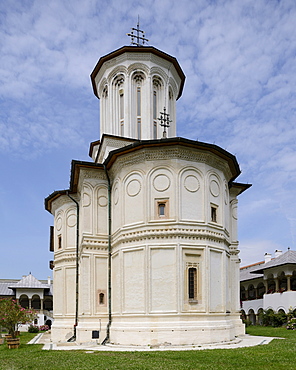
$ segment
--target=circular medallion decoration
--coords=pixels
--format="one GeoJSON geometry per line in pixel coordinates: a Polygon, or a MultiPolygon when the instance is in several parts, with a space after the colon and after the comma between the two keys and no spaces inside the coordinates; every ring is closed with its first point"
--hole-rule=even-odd
{"type": "Polygon", "coordinates": [[[56,226],[57,230],[61,230],[62,226],[62,219],[59,217],[56,222],[56,226]]]}
{"type": "Polygon", "coordinates": [[[117,204],[119,200],[119,191],[117,186],[114,191],[114,203],[117,204]]]}
{"type": "Polygon", "coordinates": [[[89,206],[91,202],[90,201],[90,195],[86,193],[84,193],[83,196],[83,205],[84,207],[88,207],[89,206]]]}
{"type": "Polygon", "coordinates": [[[235,206],[236,207],[233,207],[232,212],[232,216],[236,221],[237,219],[237,206],[235,206]]]}
{"type": "Polygon", "coordinates": [[[218,182],[214,180],[213,179],[210,183],[210,191],[212,195],[216,197],[219,196],[220,191],[218,182]]]}
{"type": "Polygon", "coordinates": [[[187,191],[191,192],[195,192],[199,190],[200,186],[199,180],[198,180],[196,176],[192,175],[188,175],[185,179],[184,182],[184,186],[187,191]]]}
{"type": "Polygon", "coordinates": [[[156,191],[162,192],[166,190],[170,187],[170,180],[167,175],[160,174],[155,177],[153,181],[153,185],[156,191]]]}
{"type": "Polygon", "coordinates": [[[108,201],[106,196],[103,195],[98,197],[98,202],[99,206],[103,207],[107,206],[108,201]]]}
{"type": "Polygon", "coordinates": [[[67,225],[70,227],[72,227],[76,225],[76,215],[73,214],[71,215],[67,218],[67,225]]]}
{"type": "Polygon", "coordinates": [[[139,180],[135,179],[132,179],[127,185],[127,194],[132,197],[138,195],[141,189],[141,184],[139,180]]]}

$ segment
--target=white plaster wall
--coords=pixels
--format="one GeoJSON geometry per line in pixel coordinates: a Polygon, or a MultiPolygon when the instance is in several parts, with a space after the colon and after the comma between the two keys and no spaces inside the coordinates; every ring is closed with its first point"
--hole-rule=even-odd
{"type": "Polygon", "coordinates": [[[210,263],[209,276],[210,282],[208,294],[209,294],[209,312],[225,312],[224,301],[223,297],[225,293],[224,282],[223,256],[222,251],[210,249],[209,254],[210,263]]]}
{"type": "Polygon", "coordinates": [[[166,246],[160,246],[158,247],[150,247],[150,271],[149,282],[150,300],[149,311],[152,313],[160,313],[177,312],[178,309],[177,304],[177,280],[176,251],[174,247],[166,246]]]}
{"type": "Polygon", "coordinates": [[[266,309],[272,308],[276,312],[280,309],[285,309],[283,310],[287,313],[291,307],[294,310],[296,307],[296,292],[294,291],[287,291],[282,293],[264,294],[263,299],[263,308],[266,309]]]}
{"type": "Polygon", "coordinates": [[[123,296],[122,305],[122,311],[125,313],[139,313],[143,314],[147,311],[146,304],[146,282],[147,278],[145,269],[146,265],[145,256],[145,251],[144,247],[140,247],[132,250],[127,250],[123,251],[123,275],[122,298],[123,296]]]}
{"type": "Polygon", "coordinates": [[[92,293],[94,296],[93,305],[94,309],[93,310],[96,314],[103,313],[107,314],[107,305],[108,297],[107,293],[108,279],[108,271],[107,267],[108,263],[107,254],[106,256],[100,255],[102,256],[94,256],[94,266],[93,273],[95,284],[94,290],[92,293]],[[100,305],[99,302],[99,293],[103,293],[105,297],[104,303],[100,305]]]}
{"type": "Polygon", "coordinates": [[[124,190],[123,194],[124,194],[123,200],[124,218],[124,224],[143,223],[143,220],[145,220],[144,209],[144,187],[142,175],[135,172],[125,178],[123,184],[124,190]]]}
{"type": "Polygon", "coordinates": [[[205,187],[203,173],[195,168],[189,168],[184,169],[179,176],[180,181],[179,186],[179,191],[180,195],[179,200],[180,215],[180,219],[184,221],[188,220],[193,221],[205,221],[204,185],[205,187]]]}

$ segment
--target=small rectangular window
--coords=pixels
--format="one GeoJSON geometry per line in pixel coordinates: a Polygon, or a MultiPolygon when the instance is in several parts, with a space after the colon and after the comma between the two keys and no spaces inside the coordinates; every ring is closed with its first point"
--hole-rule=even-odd
{"type": "Polygon", "coordinates": [[[58,249],[61,249],[62,247],[62,236],[60,235],[58,235],[58,249]]]}
{"type": "Polygon", "coordinates": [[[169,204],[168,199],[158,199],[160,200],[156,200],[156,218],[160,219],[163,218],[168,218],[169,214],[169,212],[168,208],[169,204]]]}
{"type": "Polygon", "coordinates": [[[188,270],[188,296],[189,300],[196,300],[197,296],[197,269],[194,267],[190,267],[188,270]]]}
{"type": "Polygon", "coordinates": [[[213,222],[217,223],[217,207],[212,205],[211,208],[211,222],[213,222]]]}
{"type": "Polygon", "coordinates": [[[165,215],[165,203],[159,203],[158,206],[158,211],[159,217],[164,217],[165,215]]]}

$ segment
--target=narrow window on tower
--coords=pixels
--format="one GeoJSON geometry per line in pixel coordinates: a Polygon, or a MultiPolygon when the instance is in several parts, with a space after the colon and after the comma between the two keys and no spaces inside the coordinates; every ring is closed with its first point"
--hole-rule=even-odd
{"type": "Polygon", "coordinates": [[[171,121],[170,125],[167,129],[167,135],[169,138],[170,134],[170,133],[174,124],[174,109],[173,98],[173,94],[171,90],[169,90],[169,105],[168,109],[169,117],[171,121]]]}
{"type": "Polygon", "coordinates": [[[124,94],[123,90],[120,90],[119,93],[119,104],[120,122],[120,132],[121,136],[124,136],[124,94]]]}
{"type": "Polygon", "coordinates": [[[156,139],[157,139],[157,93],[155,89],[153,92],[153,138],[156,139]]]}
{"type": "Polygon", "coordinates": [[[211,222],[213,222],[217,223],[217,206],[213,205],[211,205],[211,222]]]}
{"type": "Polygon", "coordinates": [[[142,139],[141,138],[141,88],[139,85],[137,88],[137,124],[138,140],[142,139]]]}
{"type": "Polygon", "coordinates": [[[189,300],[196,300],[197,298],[197,270],[195,267],[192,267],[188,268],[188,296],[189,300]]]}
{"type": "Polygon", "coordinates": [[[58,249],[61,249],[62,247],[62,236],[60,235],[58,235],[58,249]]]}

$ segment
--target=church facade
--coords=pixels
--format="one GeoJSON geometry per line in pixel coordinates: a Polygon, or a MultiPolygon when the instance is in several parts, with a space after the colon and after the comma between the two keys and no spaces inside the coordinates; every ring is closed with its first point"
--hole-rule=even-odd
{"type": "Polygon", "coordinates": [[[91,143],[89,152],[93,162],[72,161],[70,189],[53,192],[45,201],[45,207],[54,217],[51,248],[54,253],[54,323],[52,329],[53,342],[75,340],[79,343],[90,342],[96,333],[99,343],[109,342],[122,345],[199,344],[231,340],[238,335],[244,334],[244,327],[240,318],[239,289],[239,264],[237,232],[237,197],[250,186],[235,181],[240,172],[236,157],[215,145],[176,137],[176,100],[181,96],[185,78],[183,71],[175,58],[153,47],[147,46],[125,46],[101,58],[90,75],[94,92],[100,100],[100,121],[101,139],[91,143]]]}

